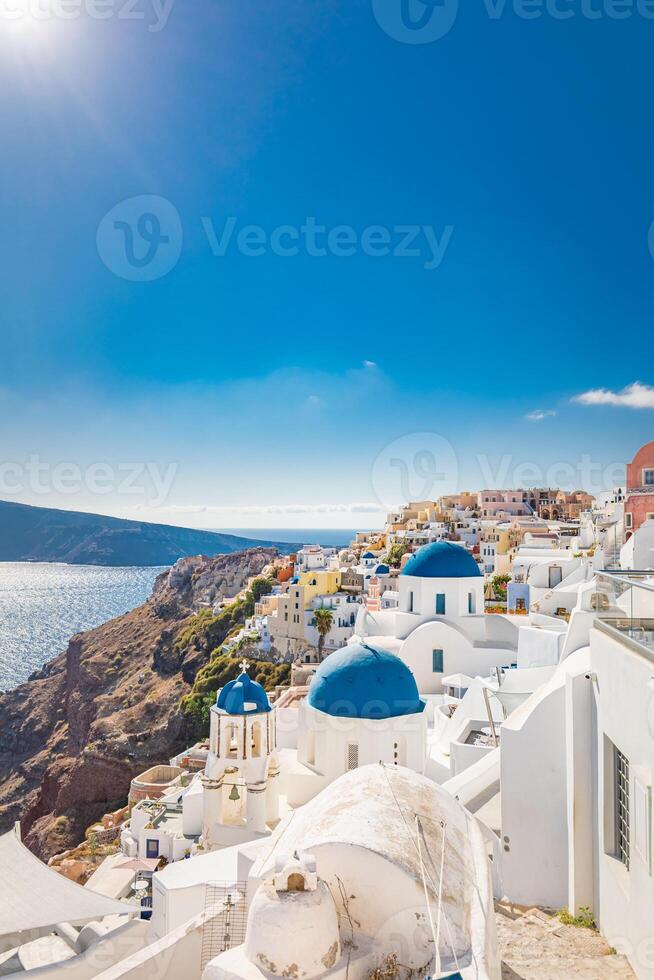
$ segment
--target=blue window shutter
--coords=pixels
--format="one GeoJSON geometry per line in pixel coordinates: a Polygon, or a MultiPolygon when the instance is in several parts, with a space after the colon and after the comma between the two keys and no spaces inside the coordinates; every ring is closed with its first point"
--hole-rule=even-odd
{"type": "Polygon", "coordinates": [[[436,594],[436,615],[445,615],[445,594],[436,594]]]}
{"type": "Polygon", "coordinates": [[[433,673],[444,673],[444,653],[442,649],[433,649],[433,673]]]}

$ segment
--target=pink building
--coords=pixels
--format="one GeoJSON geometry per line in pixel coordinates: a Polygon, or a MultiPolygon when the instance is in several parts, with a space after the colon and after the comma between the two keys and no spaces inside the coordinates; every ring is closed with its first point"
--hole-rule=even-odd
{"type": "Polygon", "coordinates": [[[625,506],[625,533],[627,540],[647,519],[654,519],[654,442],[650,442],[641,448],[636,454],[632,462],[627,465],[627,482],[625,506]]]}
{"type": "Polygon", "coordinates": [[[478,508],[484,517],[493,517],[497,515],[524,516],[531,514],[531,509],[526,502],[526,491],[516,490],[503,491],[499,490],[483,490],[478,493],[478,508]]]}

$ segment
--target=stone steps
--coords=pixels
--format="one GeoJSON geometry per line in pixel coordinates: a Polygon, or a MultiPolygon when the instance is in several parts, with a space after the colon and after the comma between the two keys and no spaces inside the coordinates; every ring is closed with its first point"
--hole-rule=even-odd
{"type": "Polygon", "coordinates": [[[496,903],[496,915],[502,962],[502,980],[596,980],[635,980],[635,976],[626,958],[613,952],[604,938],[592,930],[563,925],[556,916],[541,909],[524,909],[505,903],[496,903]]]}

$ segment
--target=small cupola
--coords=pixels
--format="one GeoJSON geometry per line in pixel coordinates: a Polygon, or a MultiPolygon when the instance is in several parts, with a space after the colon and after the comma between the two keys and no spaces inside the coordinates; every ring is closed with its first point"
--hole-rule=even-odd
{"type": "Polygon", "coordinates": [[[227,714],[234,715],[244,715],[271,711],[271,706],[265,689],[258,683],[250,678],[247,672],[248,662],[244,659],[240,665],[242,672],[236,679],[227,683],[220,691],[217,698],[217,708],[227,714]]]}
{"type": "Polygon", "coordinates": [[[308,980],[322,976],[329,972],[341,958],[341,950],[337,911],[333,896],[327,884],[318,877],[315,858],[311,854],[297,852],[292,855],[280,856],[270,877],[260,886],[251,903],[246,929],[245,954],[248,960],[262,971],[280,977],[298,977],[308,980]],[[291,947],[289,936],[294,939],[291,947]]]}

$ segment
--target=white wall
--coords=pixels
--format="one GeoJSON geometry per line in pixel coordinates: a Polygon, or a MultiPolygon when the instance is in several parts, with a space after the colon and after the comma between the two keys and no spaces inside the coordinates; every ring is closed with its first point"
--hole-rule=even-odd
{"type": "Polygon", "coordinates": [[[582,908],[594,908],[594,858],[593,824],[594,818],[593,793],[593,687],[591,674],[582,671],[575,674],[567,674],[565,692],[566,734],[566,764],[568,859],[568,907],[573,914],[578,914],[582,908]]]}
{"type": "Polygon", "coordinates": [[[504,724],[501,731],[501,792],[502,880],[505,893],[510,900],[523,905],[542,905],[559,908],[567,904],[568,862],[566,790],[565,691],[564,678],[557,677],[531,696],[504,724]]]}
{"type": "Polygon", "coordinates": [[[628,543],[632,548],[631,559],[630,563],[626,566],[638,570],[654,569],[654,521],[651,520],[646,522],[633,534],[628,543]]]}
{"type": "Polygon", "coordinates": [[[547,591],[553,587],[550,583],[550,569],[554,566],[561,568],[562,580],[563,582],[582,564],[582,558],[575,558],[569,553],[563,553],[567,557],[561,557],[561,551],[554,556],[550,557],[545,561],[541,560],[530,564],[527,581],[532,589],[547,591]]]}
{"type": "MultiPolygon", "coordinates": [[[[120,960],[141,949],[146,941],[149,926],[149,922],[139,919],[135,919],[117,929],[82,953],[67,961],[36,968],[29,971],[29,977],[38,980],[94,980],[104,973],[107,969],[120,960]]],[[[16,976],[25,976],[28,974],[20,973],[16,976]]]]}
{"type": "Polygon", "coordinates": [[[161,829],[157,828],[143,830],[138,834],[139,848],[139,858],[146,858],[147,854],[147,840],[157,840],[159,843],[159,856],[165,857],[167,861],[171,862],[183,859],[186,852],[191,849],[192,842],[167,832],[165,827],[161,829]]]}
{"type": "Polygon", "coordinates": [[[276,744],[278,749],[291,748],[297,748],[298,736],[299,714],[297,705],[290,707],[275,707],[276,721],[276,744]]]}
{"type": "Polygon", "coordinates": [[[202,950],[202,934],[205,917],[212,915],[210,911],[200,915],[169,933],[162,939],[157,940],[135,952],[119,963],[95,975],[96,980],[143,980],[148,977],[164,977],[168,980],[188,980],[200,976],[200,969],[202,950]]]}
{"type": "MultiPolygon", "coordinates": [[[[396,763],[420,773],[424,772],[426,758],[427,724],[425,712],[381,720],[334,717],[312,707],[304,700],[300,706],[300,728],[298,752],[298,761],[323,776],[327,782],[332,782],[348,770],[348,746],[355,743],[358,747],[358,767],[382,761],[390,765],[396,763]]],[[[293,796],[292,772],[284,777],[290,792],[293,796]]]]}
{"type": "Polygon", "coordinates": [[[203,807],[203,788],[200,779],[196,777],[183,798],[183,833],[186,835],[200,835],[202,831],[203,807]]]}
{"type": "Polygon", "coordinates": [[[610,636],[596,627],[591,633],[591,665],[596,678],[593,688],[597,715],[596,752],[597,803],[598,808],[596,852],[597,868],[597,906],[595,910],[599,926],[611,945],[627,955],[639,980],[654,980],[654,879],[652,875],[652,813],[636,807],[636,795],[651,799],[654,770],[654,692],[651,686],[654,669],[654,661],[651,655],[610,636]],[[630,764],[630,807],[631,839],[629,871],[612,855],[613,810],[611,796],[612,770],[608,740],[626,755],[630,764]],[[645,853],[640,853],[638,842],[645,853]]]}
{"type": "Polygon", "coordinates": [[[479,576],[468,578],[422,578],[405,575],[401,575],[398,580],[400,598],[399,603],[400,609],[406,612],[411,611],[411,594],[413,594],[413,612],[426,617],[436,616],[436,594],[445,594],[445,616],[452,618],[469,616],[468,601],[469,593],[474,596],[476,614],[484,611],[483,578],[479,576]]]}
{"type": "Polygon", "coordinates": [[[512,664],[515,657],[515,651],[503,647],[499,649],[492,646],[475,646],[463,630],[445,619],[438,619],[421,625],[411,633],[400,648],[398,655],[414,674],[419,691],[427,695],[442,693],[442,677],[456,673],[463,673],[473,677],[477,675],[487,676],[492,667],[512,664]],[[443,673],[433,673],[433,653],[435,649],[443,649],[443,673]]]}
{"type": "Polygon", "coordinates": [[[152,935],[161,938],[201,912],[205,907],[207,883],[216,882],[228,884],[247,881],[253,862],[261,849],[268,854],[271,845],[268,838],[261,838],[256,841],[194,856],[190,860],[171,865],[153,875],[153,914],[151,922],[152,935]]]}
{"type": "Polygon", "coordinates": [[[517,659],[518,667],[527,668],[558,664],[566,637],[566,633],[562,630],[558,632],[525,625],[520,628],[517,659]]]}

